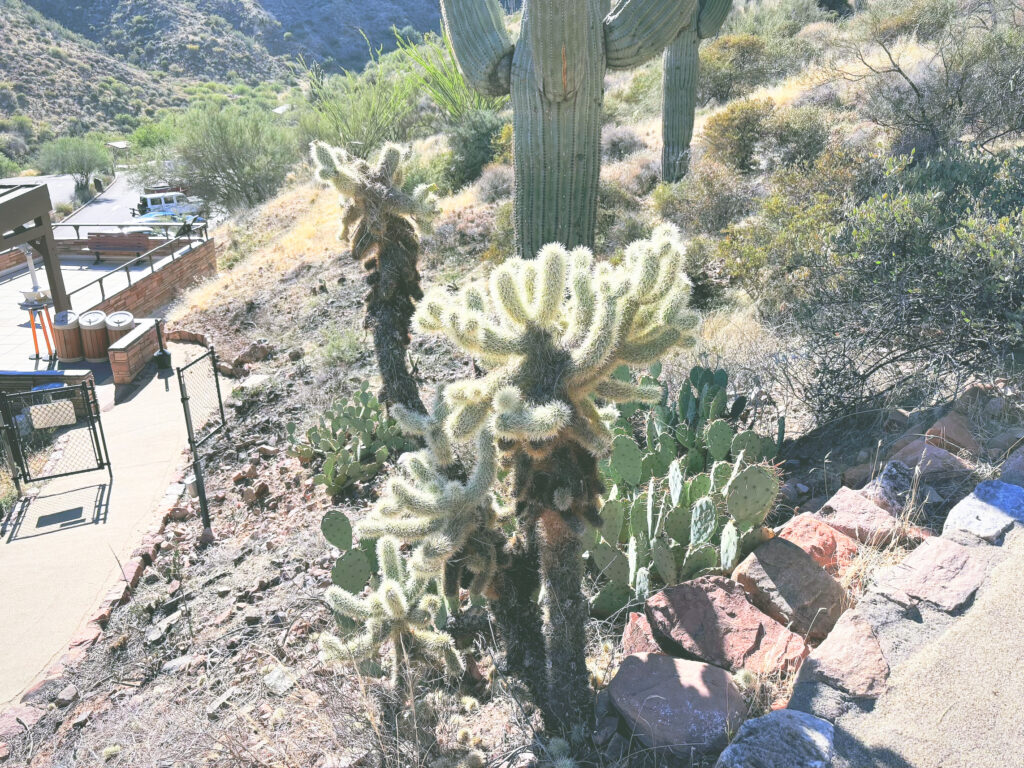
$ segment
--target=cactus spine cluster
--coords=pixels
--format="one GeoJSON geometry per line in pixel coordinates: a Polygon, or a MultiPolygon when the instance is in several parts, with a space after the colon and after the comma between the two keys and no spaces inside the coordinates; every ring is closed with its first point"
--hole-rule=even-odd
{"type": "Polygon", "coordinates": [[[675,39],[692,17],[697,0],[621,0],[610,13],[608,0],[525,0],[519,40],[514,45],[507,32],[498,0],[440,0],[443,17],[459,66],[468,83],[487,95],[511,94],[514,126],[515,208],[517,251],[522,258],[532,258],[548,243],[593,247],[595,234],[600,157],[600,131],[605,72],[609,69],[630,69],[657,55],[675,39]]]}
{"type": "Polygon", "coordinates": [[[416,384],[406,365],[406,349],[409,343],[409,328],[415,301],[423,297],[417,265],[419,242],[414,224],[423,229],[428,227],[436,213],[435,200],[428,186],[420,185],[411,196],[401,190],[403,150],[395,145],[385,145],[375,166],[350,155],[342,148],[332,147],[322,142],[312,142],[311,156],[318,178],[333,185],[341,194],[343,210],[339,239],[351,242],[351,256],[362,263],[367,272],[366,326],[372,328],[376,355],[383,382],[381,399],[390,404],[400,404],[423,412],[416,384]]]}
{"type": "Polygon", "coordinates": [[[613,437],[597,407],[600,402],[652,402],[662,397],[660,388],[633,384],[612,376],[621,365],[642,365],[655,361],[673,347],[692,345],[697,318],[687,309],[690,288],[681,268],[684,251],[675,228],[663,226],[648,240],[631,244],[621,268],[595,262],[590,250],[550,245],[542,249],[536,261],[511,260],[495,270],[487,281],[471,283],[454,296],[443,291],[429,292],[418,308],[414,321],[421,331],[442,334],[479,359],[487,373],[483,378],[457,381],[446,389],[445,429],[454,440],[464,442],[492,433],[505,463],[512,469],[517,534],[510,546],[511,561],[494,580],[492,588],[503,633],[517,635],[522,646],[515,655],[533,667],[525,673],[551,727],[568,729],[587,721],[591,705],[584,651],[588,607],[581,591],[584,520],[600,525],[599,496],[604,490],[597,463],[608,451],[613,437]],[[507,609],[509,600],[525,608],[531,583],[530,569],[538,566],[544,595],[542,618],[507,609]]]}
{"type": "Polygon", "coordinates": [[[663,154],[662,159],[663,177],[666,182],[679,181],[688,171],[690,146],[693,133],[696,107],[700,41],[717,34],[732,6],[732,0],[701,0],[690,16],[689,23],[679,36],[665,51],[663,85],[664,98],[663,115],[663,154]]]}
{"type": "Polygon", "coordinates": [[[440,611],[440,597],[427,591],[430,582],[410,573],[398,549],[398,541],[390,536],[377,541],[377,556],[381,569],[381,579],[378,588],[365,598],[358,597],[351,591],[335,586],[328,588],[325,600],[337,616],[357,621],[363,625],[362,632],[346,641],[327,633],[320,638],[321,655],[324,661],[358,661],[375,657],[383,645],[390,640],[390,661],[392,681],[397,684],[409,658],[424,658],[443,668],[450,675],[457,675],[464,670],[463,662],[450,636],[433,628],[434,618],[440,611]]]}

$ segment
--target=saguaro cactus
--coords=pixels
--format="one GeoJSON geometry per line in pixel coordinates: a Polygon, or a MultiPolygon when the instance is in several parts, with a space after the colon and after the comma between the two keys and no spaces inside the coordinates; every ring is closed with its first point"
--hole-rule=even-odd
{"type": "Polygon", "coordinates": [[[421,185],[410,196],[401,191],[403,150],[393,144],[382,148],[376,167],[351,156],[343,149],[330,146],[322,142],[312,142],[311,155],[318,177],[336,188],[341,195],[343,208],[340,241],[351,239],[352,257],[362,262],[367,272],[366,325],[372,328],[376,355],[383,382],[380,399],[392,405],[398,404],[424,412],[416,384],[406,366],[405,352],[409,342],[409,328],[415,301],[423,297],[417,265],[419,242],[414,223],[426,229],[437,211],[429,186],[421,185]]]}
{"type": "Polygon", "coordinates": [[[732,6],[732,0],[700,0],[692,12],[687,26],[666,50],[664,56],[663,155],[662,159],[663,179],[668,182],[678,181],[687,173],[690,146],[693,135],[699,67],[699,42],[717,34],[732,6]]]}
{"type": "Polygon", "coordinates": [[[514,126],[515,218],[518,254],[523,258],[532,259],[546,243],[592,247],[595,234],[600,158],[600,127],[606,69],[630,69],[657,55],[676,38],[692,17],[697,0],[622,0],[610,13],[608,0],[525,0],[520,37],[514,45],[507,33],[498,0],[441,0],[442,15],[461,71],[471,85],[487,95],[511,94],[514,126]]]}

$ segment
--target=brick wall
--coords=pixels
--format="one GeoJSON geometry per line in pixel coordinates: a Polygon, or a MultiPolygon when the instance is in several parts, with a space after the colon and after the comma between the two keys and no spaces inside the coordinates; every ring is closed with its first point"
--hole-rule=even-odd
{"type": "MultiPolygon", "coordinates": [[[[26,259],[23,251],[17,248],[0,254],[0,274],[12,268],[24,268],[26,265],[26,259]]],[[[42,258],[37,256],[34,260],[36,263],[37,267],[42,267],[42,258]]]]}
{"type": "Polygon", "coordinates": [[[137,317],[146,317],[155,315],[196,282],[214,275],[217,270],[217,254],[215,240],[209,239],[197,245],[186,253],[166,262],[153,273],[141,278],[130,286],[110,296],[90,309],[100,309],[108,314],[125,309],[137,317]]]}
{"type": "Polygon", "coordinates": [[[111,345],[108,350],[108,355],[115,385],[130,383],[154,356],[159,347],[155,320],[148,318],[138,320],[135,329],[111,345]]]}

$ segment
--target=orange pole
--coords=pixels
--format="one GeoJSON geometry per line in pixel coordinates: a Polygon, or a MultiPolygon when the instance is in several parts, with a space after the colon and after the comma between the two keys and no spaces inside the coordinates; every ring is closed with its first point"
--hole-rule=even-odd
{"type": "Polygon", "coordinates": [[[55,345],[55,334],[52,323],[48,307],[44,307],[43,311],[44,313],[45,320],[50,332],[50,335],[53,339],[55,345]]]}
{"type": "MultiPolygon", "coordinates": [[[[47,330],[46,323],[40,315],[40,324],[48,352],[48,358],[53,358],[53,351],[47,330]]],[[[42,314],[40,310],[37,310],[37,313],[42,314]]]]}
{"type": "Polygon", "coordinates": [[[36,330],[34,312],[29,309],[30,323],[35,351],[35,359],[40,359],[39,348],[36,330]]]}

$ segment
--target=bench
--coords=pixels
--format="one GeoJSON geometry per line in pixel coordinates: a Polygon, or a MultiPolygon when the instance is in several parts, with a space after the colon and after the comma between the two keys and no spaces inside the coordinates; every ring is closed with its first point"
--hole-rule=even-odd
{"type": "Polygon", "coordinates": [[[149,251],[154,245],[149,235],[142,233],[90,233],[86,241],[86,249],[94,254],[98,260],[103,256],[128,256],[133,258],[149,251]]]}

